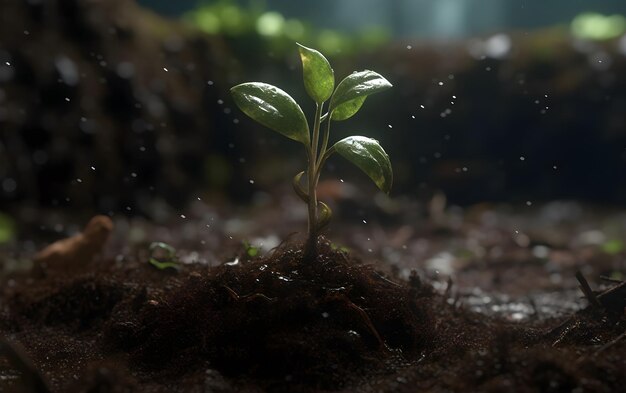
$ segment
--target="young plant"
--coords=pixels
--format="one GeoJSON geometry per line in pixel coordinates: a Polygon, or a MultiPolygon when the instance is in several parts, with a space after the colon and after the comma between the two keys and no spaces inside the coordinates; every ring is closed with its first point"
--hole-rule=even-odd
{"type": "Polygon", "coordinates": [[[304,254],[310,258],[315,257],[318,234],[330,221],[332,213],[327,204],[317,200],[316,189],[322,168],[327,159],[334,153],[338,153],[364,171],[383,192],[389,193],[393,178],[391,164],[387,154],[375,139],[362,136],[351,136],[338,141],[329,148],[330,125],[334,121],[343,121],[357,113],[369,95],[388,89],[392,86],[385,78],[375,72],[367,70],[353,73],[345,78],[335,87],[334,72],[326,58],[318,51],[298,44],[302,64],[305,89],[315,103],[315,112],[312,133],[301,108],[292,97],[277,87],[265,83],[257,82],[244,83],[231,88],[231,92],[237,105],[245,114],[265,126],[283,135],[304,145],[308,161],[307,169],[297,174],[293,180],[293,186],[296,193],[308,206],[308,235],[304,254]],[[302,187],[302,178],[306,174],[306,188],[302,187]],[[329,101],[325,114],[324,105],[329,101]],[[320,131],[326,121],[324,132],[320,131]]]}

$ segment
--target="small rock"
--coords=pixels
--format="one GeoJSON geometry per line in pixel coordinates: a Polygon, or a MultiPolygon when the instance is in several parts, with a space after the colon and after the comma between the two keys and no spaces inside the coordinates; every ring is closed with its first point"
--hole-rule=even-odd
{"type": "Polygon", "coordinates": [[[113,229],[113,224],[109,216],[99,215],[93,217],[88,223],[82,233],[54,242],[36,254],[34,261],[36,265],[46,270],[72,272],[80,269],[90,263],[94,257],[100,254],[113,229]]]}

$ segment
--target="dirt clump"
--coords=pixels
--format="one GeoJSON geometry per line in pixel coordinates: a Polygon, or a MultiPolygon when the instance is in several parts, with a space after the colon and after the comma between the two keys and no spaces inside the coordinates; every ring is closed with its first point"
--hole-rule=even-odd
{"type": "Polygon", "coordinates": [[[142,310],[132,318],[113,318],[107,325],[107,339],[119,348],[130,352],[133,364],[148,369],[180,368],[185,371],[203,359],[228,376],[247,375],[257,378],[282,379],[325,388],[340,386],[348,371],[358,371],[373,365],[382,366],[383,360],[392,356],[413,355],[428,348],[433,341],[434,326],[429,307],[432,291],[426,286],[415,288],[391,281],[371,267],[360,263],[343,252],[332,250],[328,243],[322,243],[321,251],[315,261],[303,262],[301,249],[289,246],[281,248],[265,258],[222,265],[205,275],[193,274],[176,291],[150,299],[142,310]]]}

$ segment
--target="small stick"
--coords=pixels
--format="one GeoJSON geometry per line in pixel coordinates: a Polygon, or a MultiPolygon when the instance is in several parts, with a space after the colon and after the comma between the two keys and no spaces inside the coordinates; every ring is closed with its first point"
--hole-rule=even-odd
{"type": "Polygon", "coordinates": [[[20,344],[16,342],[11,342],[0,336],[0,355],[4,355],[11,365],[21,373],[24,385],[29,386],[31,393],[49,393],[51,392],[43,377],[28,357],[20,344]]]}
{"type": "Polygon", "coordinates": [[[534,297],[530,296],[529,295],[528,299],[531,306],[535,317],[539,315],[539,311],[536,303],[534,297]]]}
{"type": "Polygon", "coordinates": [[[226,291],[232,300],[237,302],[242,301],[247,302],[259,298],[269,302],[272,302],[276,300],[275,298],[271,298],[261,293],[255,293],[241,296],[237,294],[234,290],[229,287],[225,285],[221,287],[223,287],[226,291]]]}
{"type": "Polygon", "coordinates": [[[601,308],[601,305],[596,296],[589,285],[587,281],[581,272],[577,270],[576,277],[580,284],[580,288],[591,305],[598,308],[601,308]]]}
{"type": "Polygon", "coordinates": [[[619,342],[619,341],[625,337],[626,337],[626,331],[619,336],[611,341],[605,344],[593,353],[594,356],[605,350],[619,342]]]}
{"type": "Polygon", "coordinates": [[[349,308],[355,311],[359,315],[370,332],[377,340],[381,348],[381,350],[385,350],[386,348],[384,341],[373,324],[367,313],[360,307],[351,301],[351,300],[344,296],[344,300],[346,301],[349,308]]]}
{"type": "Polygon", "coordinates": [[[580,356],[582,357],[578,358],[577,363],[580,363],[586,360],[590,357],[594,357],[617,343],[626,336],[626,332],[624,332],[616,338],[605,344],[595,351],[590,355],[580,356]]]}
{"type": "Polygon", "coordinates": [[[600,278],[601,279],[608,282],[619,284],[623,283],[624,281],[611,278],[607,276],[601,275],[600,278]]]}
{"type": "Polygon", "coordinates": [[[450,296],[452,290],[453,284],[452,276],[448,276],[447,285],[444,294],[444,299],[447,300],[450,296]]]}
{"type": "Polygon", "coordinates": [[[387,278],[383,275],[376,271],[374,271],[374,273],[377,277],[383,281],[388,283],[396,287],[403,287],[387,278]]]}

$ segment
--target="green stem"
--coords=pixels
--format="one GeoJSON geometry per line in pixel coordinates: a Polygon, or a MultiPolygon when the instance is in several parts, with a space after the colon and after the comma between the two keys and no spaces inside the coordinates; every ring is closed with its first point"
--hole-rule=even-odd
{"type": "Polygon", "coordinates": [[[310,154],[309,155],[309,162],[307,174],[308,184],[308,193],[309,197],[308,204],[308,236],[307,243],[305,247],[305,255],[309,258],[314,258],[316,253],[317,234],[317,200],[316,191],[318,146],[323,104],[316,103],[316,108],[310,154]]]}
{"type": "Polygon", "coordinates": [[[327,157],[326,155],[329,139],[331,122],[329,118],[323,137],[322,145],[318,156],[316,170],[315,175],[316,179],[315,182],[317,186],[321,172],[322,167],[327,157]]]}

